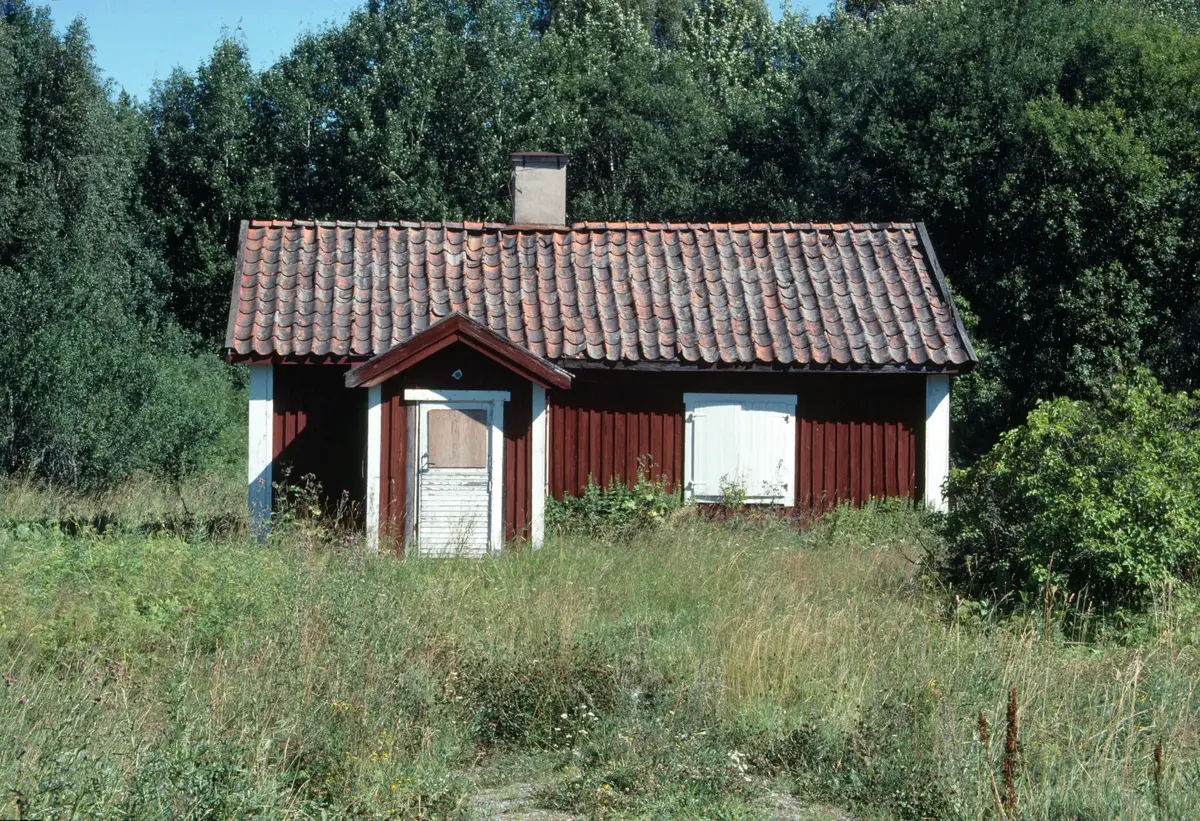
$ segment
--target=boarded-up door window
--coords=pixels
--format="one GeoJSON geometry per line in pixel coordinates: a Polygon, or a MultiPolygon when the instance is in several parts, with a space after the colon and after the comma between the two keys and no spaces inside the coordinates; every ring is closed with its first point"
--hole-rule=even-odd
{"type": "Polygon", "coordinates": [[[428,413],[428,463],[430,468],[486,468],[488,443],[487,411],[482,409],[431,409],[428,413]]]}

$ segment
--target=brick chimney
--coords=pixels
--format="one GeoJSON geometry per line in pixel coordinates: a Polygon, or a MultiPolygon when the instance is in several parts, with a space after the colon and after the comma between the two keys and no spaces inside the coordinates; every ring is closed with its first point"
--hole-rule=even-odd
{"type": "Polygon", "coordinates": [[[511,186],[513,207],[512,224],[523,225],[566,225],[566,171],[568,156],[564,154],[545,152],[516,152],[511,155],[510,163],[512,170],[511,186]]]}

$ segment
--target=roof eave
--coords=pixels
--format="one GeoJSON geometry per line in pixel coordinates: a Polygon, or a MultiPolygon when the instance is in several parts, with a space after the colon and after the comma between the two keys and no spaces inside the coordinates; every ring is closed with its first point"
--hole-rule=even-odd
{"type": "Polygon", "coordinates": [[[248,234],[249,220],[242,220],[240,225],[237,254],[235,260],[234,273],[231,291],[230,309],[227,321],[227,328],[225,340],[225,347],[228,352],[227,361],[235,346],[236,321],[240,302],[240,288],[246,242],[248,234]]]}
{"type": "Polygon", "coordinates": [[[970,372],[978,362],[978,357],[954,301],[953,296],[942,270],[925,224],[923,221],[916,223],[918,234],[930,263],[931,272],[935,282],[947,304],[967,355],[969,365],[964,372],[970,372]]]}

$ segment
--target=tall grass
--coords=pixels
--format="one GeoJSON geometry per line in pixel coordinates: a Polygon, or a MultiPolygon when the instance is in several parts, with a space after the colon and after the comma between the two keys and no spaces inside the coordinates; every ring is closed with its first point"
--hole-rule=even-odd
{"type": "Polygon", "coordinates": [[[106,530],[110,528],[147,531],[167,529],[177,532],[201,531],[234,534],[244,529],[246,516],[246,488],[244,476],[232,466],[211,472],[191,474],[177,484],[152,475],[146,475],[91,493],[80,493],[30,477],[0,475],[0,522],[21,523],[77,530],[106,530]]]}
{"type": "Polygon", "coordinates": [[[7,678],[0,699],[0,815],[53,818],[93,816],[306,818],[323,816],[466,818],[479,785],[520,778],[538,781],[546,802],[599,818],[766,818],[768,793],[793,792],[802,803],[840,806],[861,818],[1187,818],[1199,803],[1200,618],[1166,599],[1138,642],[1072,643],[1038,619],[996,624],[963,615],[922,578],[917,560],[930,538],[910,511],[886,509],[835,517],[805,535],[766,523],[717,525],[684,519],[617,546],[563,538],[540,550],[484,561],[400,561],[344,549],[295,547],[312,541],[282,533],[270,547],[156,536],[69,537],[9,528],[0,535],[0,665],[7,678]],[[1013,811],[995,803],[990,785],[1001,776],[1002,740],[988,760],[977,732],[980,711],[1003,740],[1011,688],[1019,721],[1013,811]],[[1156,782],[1155,747],[1161,742],[1163,762],[1156,782]]]}

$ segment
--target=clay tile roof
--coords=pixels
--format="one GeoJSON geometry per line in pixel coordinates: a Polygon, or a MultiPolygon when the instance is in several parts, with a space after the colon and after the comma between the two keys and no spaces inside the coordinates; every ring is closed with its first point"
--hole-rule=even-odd
{"type": "Polygon", "coordinates": [[[563,228],[471,222],[334,222],[263,220],[243,224],[226,339],[231,357],[337,356],[365,360],[407,340],[442,318],[458,312],[535,354],[568,365],[574,361],[747,365],[757,364],[860,369],[967,370],[977,361],[922,224],[702,223],[580,223],[563,228]]]}

